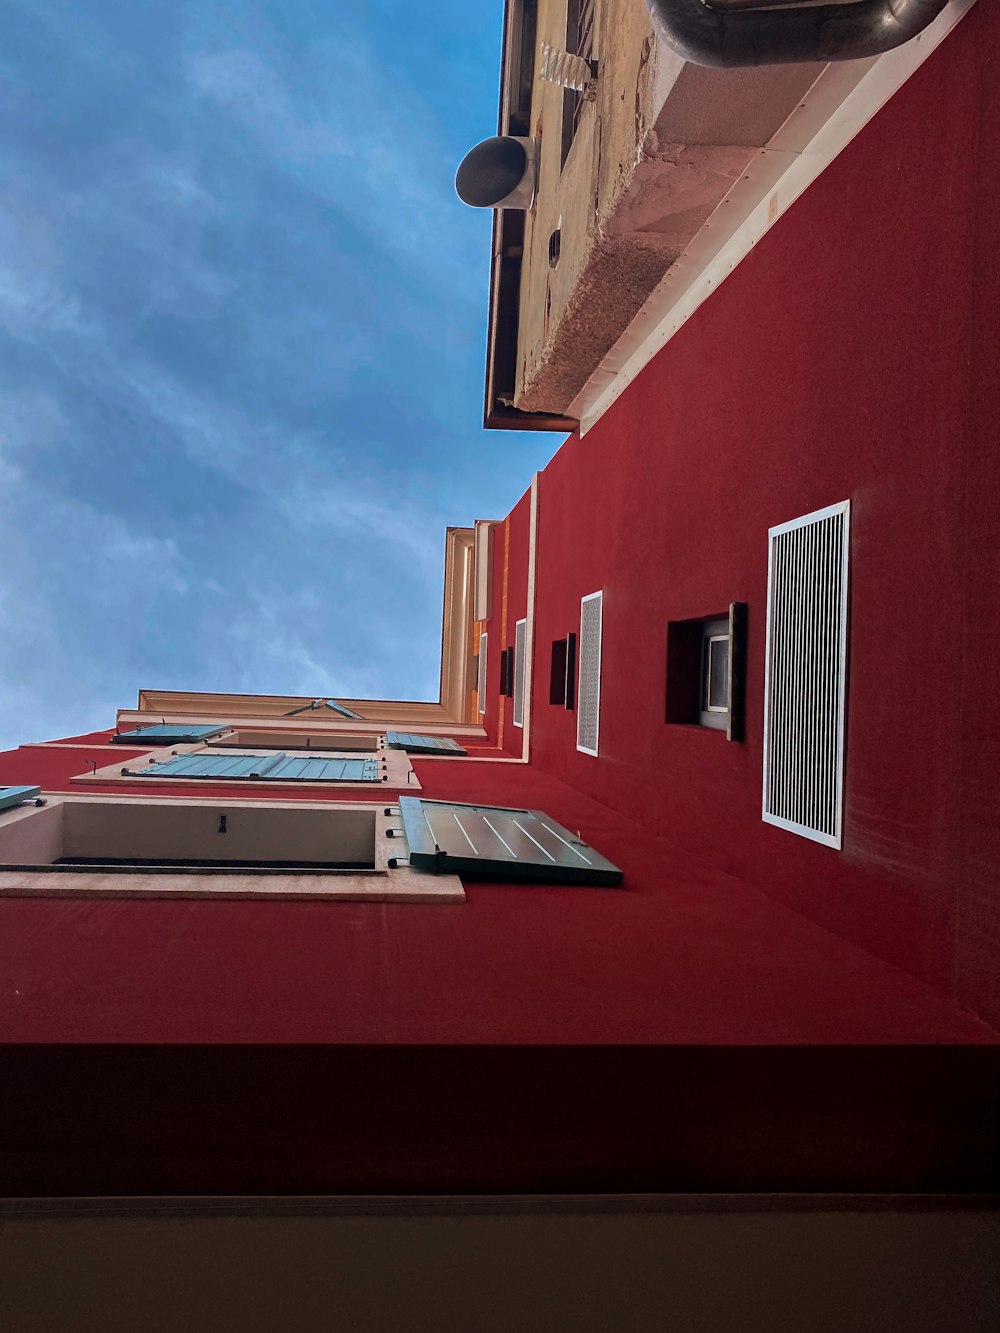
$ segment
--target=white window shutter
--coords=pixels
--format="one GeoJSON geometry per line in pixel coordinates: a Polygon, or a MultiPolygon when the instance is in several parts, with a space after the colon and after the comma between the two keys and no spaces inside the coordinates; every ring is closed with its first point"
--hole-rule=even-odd
{"type": "Polygon", "coordinates": [[[598,755],[602,640],[602,614],[603,592],[598,591],[581,599],[581,610],[579,652],[579,675],[577,705],[577,749],[593,756],[598,755]]]}
{"type": "Polygon", "coordinates": [[[524,721],[525,681],[526,669],[526,619],[516,621],[515,632],[514,660],[513,704],[512,717],[514,726],[523,727],[524,721]]]}
{"type": "Polygon", "coordinates": [[[484,631],[480,636],[477,690],[478,698],[478,709],[481,714],[486,712],[487,661],[488,634],[484,631]]]}
{"type": "Polygon", "coordinates": [[[842,845],[850,501],[842,502],[769,530],[767,633],[765,689],[763,802],[764,821],[837,849],[842,845]]]}

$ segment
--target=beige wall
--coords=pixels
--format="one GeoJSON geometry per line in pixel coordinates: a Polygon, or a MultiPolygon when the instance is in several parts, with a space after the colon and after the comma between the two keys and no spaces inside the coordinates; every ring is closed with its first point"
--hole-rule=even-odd
{"type": "Polygon", "coordinates": [[[148,859],[177,859],[288,860],[308,862],[346,861],[375,866],[375,812],[333,807],[322,810],[283,807],[231,808],[222,800],[217,807],[189,806],[178,801],[168,804],[69,803],[65,806],[62,857],[106,857],[148,859]],[[226,832],[220,833],[220,817],[225,814],[226,832]]]}
{"type": "Polygon", "coordinates": [[[132,1202],[133,1215],[13,1217],[0,1224],[0,1322],[9,1333],[434,1333],[946,1333],[994,1333],[1000,1301],[997,1215],[972,1209],[918,1212],[906,1199],[874,1211],[817,1204],[805,1211],[719,1197],[698,1210],[697,1198],[684,1199],[682,1211],[637,1211],[625,1201],[559,1215],[534,1215],[514,1201],[491,1217],[487,1199],[448,1209],[440,1200],[412,1201],[380,1215],[372,1200],[343,1201],[338,1215],[317,1215],[323,1204],[274,1199],[270,1215],[227,1215],[225,1201],[213,1205],[222,1215],[196,1216],[184,1200],[132,1202]]]}
{"type": "MultiPolygon", "coordinates": [[[[330,748],[334,736],[317,731],[289,731],[276,728],[271,730],[257,729],[242,729],[226,733],[217,740],[207,742],[211,748],[230,748],[237,747],[250,748],[267,746],[295,750],[330,748]]],[[[378,738],[373,734],[338,732],[335,737],[337,751],[374,752],[378,747],[378,738]]]]}
{"type": "MultiPolygon", "coordinates": [[[[714,70],[685,63],[656,41],[645,0],[596,0],[595,57],[600,64],[567,161],[560,171],[563,90],[534,79],[531,130],[540,137],[541,162],[536,206],[526,217],[518,312],[516,406],[525,411],[575,414],[578,394],[762,147],[773,137],[824,67],[815,65],[777,66],[745,70],[714,70]],[[556,269],[549,266],[549,237],[559,227],[562,251],[556,269]]],[[[539,0],[537,49],[543,40],[562,48],[566,39],[566,0],[539,0]]]]}
{"type": "Polygon", "coordinates": [[[405,847],[388,832],[399,827],[399,807],[373,802],[344,803],[200,798],[194,790],[179,797],[141,799],[133,792],[120,797],[52,795],[47,805],[0,812],[0,897],[306,899],[459,905],[466,900],[460,878],[450,874],[435,875],[389,861],[405,854],[405,847]],[[226,859],[236,861],[353,862],[357,869],[244,868],[219,874],[215,868],[177,868],[154,872],[143,867],[53,866],[62,857],[214,860],[224,839],[226,859]],[[220,832],[220,817],[226,815],[226,832],[220,832]]]}

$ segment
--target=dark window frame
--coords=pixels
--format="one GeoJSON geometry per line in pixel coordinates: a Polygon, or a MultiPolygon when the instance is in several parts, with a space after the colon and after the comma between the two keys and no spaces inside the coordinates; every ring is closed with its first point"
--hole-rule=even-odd
{"type": "Polygon", "coordinates": [[[732,602],[727,615],[717,615],[667,623],[667,659],[665,705],[665,720],[667,724],[697,726],[709,730],[724,730],[729,741],[743,741],[745,732],[745,679],[747,608],[744,602],[732,602]],[[728,639],[727,708],[708,707],[711,642],[724,636],[728,639]]]}
{"type": "MultiPolygon", "coordinates": [[[[597,0],[567,0],[566,36],[565,51],[581,56],[590,64],[592,69],[597,69],[594,57],[597,0]]],[[[561,169],[565,166],[580,120],[585,99],[584,94],[573,89],[564,89],[561,131],[561,169]]]]}
{"type": "Polygon", "coordinates": [[[550,694],[549,699],[550,705],[565,706],[566,689],[567,639],[563,638],[552,642],[550,672],[550,694]]]}
{"type": "Polygon", "coordinates": [[[505,683],[506,687],[503,691],[504,697],[513,699],[514,693],[515,657],[515,650],[513,646],[509,646],[504,651],[504,658],[506,662],[506,678],[505,683]]]}
{"type": "Polygon", "coordinates": [[[728,731],[730,706],[730,683],[728,677],[728,656],[731,646],[729,619],[725,618],[702,622],[699,682],[699,725],[728,731]],[[725,642],[727,656],[725,694],[725,703],[721,707],[711,703],[712,690],[712,645],[719,642],[725,642]]]}
{"type": "Polygon", "coordinates": [[[577,695],[577,679],[578,635],[574,630],[567,634],[566,680],[565,693],[565,708],[570,711],[575,711],[577,695]]]}
{"type": "Polygon", "coordinates": [[[570,631],[565,637],[552,642],[550,673],[550,705],[563,707],[570,712],[576,707],[576,679],[577,635],[570,631]]]}

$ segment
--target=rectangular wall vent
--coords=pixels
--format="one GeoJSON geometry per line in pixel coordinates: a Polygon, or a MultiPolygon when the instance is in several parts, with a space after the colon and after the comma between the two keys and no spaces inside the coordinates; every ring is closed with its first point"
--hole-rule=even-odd
{"type": "Polygon", "coordinates": [[[523,727],[524,722],[526,628],[526,619],[516,622],[515,633],[514,660],[513,703],[513,724],[518,727],[523,727]]]}
{"type": "Polygon", "coordinates": [[[603,591],[598,591],[581,599],[581,613],[579,643],[579,675],[577,697],[577,749],[593,756],[598,755],[602,632],[602,613],[603,591]]]}
{"type": "Polygon", "coordinates": [[[486,631],[480,634],[479,651],[477,689],[478,699],[478,709],[481,715],[486,711],[487,660],[488,635],[486,631]]]}
{"type": "Polygon", "coordinates": [[[850,501],[843,502],[769,530],[767,637],[765,685],[763,820],[834,848],[841,847],[847,650],[847,615],[850,501]]]}

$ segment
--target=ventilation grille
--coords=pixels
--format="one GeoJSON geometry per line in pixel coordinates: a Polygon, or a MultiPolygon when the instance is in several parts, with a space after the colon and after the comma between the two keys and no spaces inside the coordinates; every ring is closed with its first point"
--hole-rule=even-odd
{"type": "Polygon", "coordinates": [[[487,659],[488,634],[484,632],[480,635],[478,670],[477,692],[478,696],[478,709],[481,714],[486,712],[487,659]]]}
{"type": "Polygon", "coordinates": [[[763,820],[836,848],[841,846],[849,533],[849,501],[770,529],[765,715],[763,820]]]}
{"type": "Polygon", "coordinates": [[[581,599],[581,620],[580,624],[577,745],[578,750],[596,756],[598,752],[601,660],[602,610],[603,592],[597,592],[581,599]]]}
{"type": "Polygon", "coordinates": [[[526,619],[516,622],[515,633],[514,658],[513,706],[513,722],[515,726],[523,727],[524,719],[526,619]]]}

